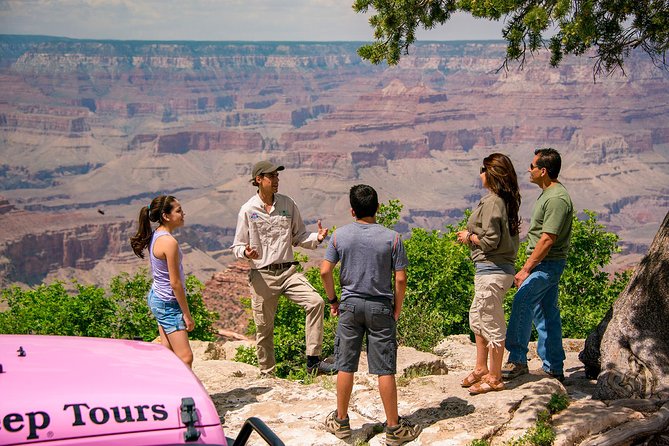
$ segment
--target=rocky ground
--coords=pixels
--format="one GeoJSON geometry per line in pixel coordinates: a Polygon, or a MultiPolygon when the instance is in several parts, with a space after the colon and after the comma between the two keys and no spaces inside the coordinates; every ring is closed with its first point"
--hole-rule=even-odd
{"type": "MultiPolygon", "coordinates": [[[[488,439],[492,445],[501,445],[521,436],[535,424],[538,413],[544,410],[553,392],[569,395],[570,406],[552,419],[557,436],[554,445],[628,444],[596,435],[601,432],[628,431],[644,423],[650,423],[667,408],[658,411],[661,402],[640,400],[632,401],[602,402],[590,399],[596,382],[585,378],[583,366],[577,358],[584,341],[565,340],[567,355],[564,384],[541,375],[539,360],[531,349],[530,374],[509,382],[505,391],[472,396],[460,384],[475,362],[475,347],[464,334],[447,338],[430,354],[401,346],[398,361],[398,394],[400,414],[423,427],[423,433],[411,444],[437,446],[468,445],[475,439],[488,439]]],[[[354,435],[346,442],[325,431],[322,422],[336,404],[336,377],[320,376],[308,384],[276,378],[261,378],[256,367],[227,360],[233,356],[237,346],[251,342],[206,343],[193,341],[195,356],[194,371],[209,392],[217,408],[227,436],[235,438],[245,419],[251,416],[259,417],[269,425],[287,445],[384,445],[381,423],[385,420],[376,382],[376,377],[368,374],[364,354],[356,377],[349,414],[354,435]]],[[[656,437],[654,444],[669,444],[669,437],[656,437]]],[[[249,445],[266,444],[254,434],[249,445]]]]}

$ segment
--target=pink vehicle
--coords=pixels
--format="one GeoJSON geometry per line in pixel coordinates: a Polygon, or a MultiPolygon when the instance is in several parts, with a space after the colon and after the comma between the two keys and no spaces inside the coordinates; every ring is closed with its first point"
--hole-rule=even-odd
{"type": "MultiPolygon", "coordinates": [[[[228,445],[228,440],[225,436],[215,407],[204,387],[178,357],[161,345],[137,341],[74,337],[19,335],[0,335],[0,445],[46,444],[50,446],[73,445],[124,445],[209,444],[228,445]]],[[[234,445],[244,444],[254,428],[270,445],[284,445],[259,419],[248,420],[234,445]]]]}

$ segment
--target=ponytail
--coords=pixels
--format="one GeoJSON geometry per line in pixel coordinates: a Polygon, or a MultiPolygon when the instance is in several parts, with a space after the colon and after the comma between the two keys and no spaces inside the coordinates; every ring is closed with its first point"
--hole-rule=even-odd
{"type": "Polygon", "coordinates": [[[177,199],[172,196],[161,195],[153,199],[150,205],[142,207],[139,212],[138,221],[138,229],[136,234],[130,238],[130,243],[134,253],[140,258],[144,258],[143,251],[149,246],[154,232],[151,226],[151,222],[157,222],[162,223],[162,215],[165,213],[169,214],[172,210],[172,203],[177,199]]]}

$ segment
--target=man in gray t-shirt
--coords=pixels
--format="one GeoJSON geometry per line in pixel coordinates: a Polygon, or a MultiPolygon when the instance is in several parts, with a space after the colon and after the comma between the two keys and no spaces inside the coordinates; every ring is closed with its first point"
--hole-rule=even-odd
{"type": "Polygon", "coordinates": [[[408,263],[405,251],[400,237],[398,233],[378,224],[371,224],[357,219],[355,222],[339,228],[333,236],[325,255],[325,260],[334,264],[340,262],[340,282],[342,289],[341,300],[345,301],[348,297],[385,297],[392,302],[395,297],[392,281],[392,277],[395,271],[405,269],[408,263]]]}
{"type": "Polygon", "coordinates": [[[386,444],[401,444],[416,438],[422,430],[398,416],[396,383],[395,379],[397,356],[396,323],[400,314],[406,288],[406,269],[408,261],[400,235],[396,232],[377,224],[375,216],[379,206],[377,193],[370,185],[356,185],[351,188],[349,196],[355,222],[337,229],[333,235],[321,266],[321,276],[333,315],[339,315],[335,347],[336,367],[338,371],[337,386],[337,409],[328,415],[325,422],[326,429],[341,439],[351,435],[348,413],[348,408],[354,380],[354,375],[358,367],[363,338],[366,333],[368,339],[367,350],[369,373],[378,375],[379,389],[387,417],[386,444]],[[333,276],[334,266],[340,262],[341,304],[337,298],[333,276]]]}

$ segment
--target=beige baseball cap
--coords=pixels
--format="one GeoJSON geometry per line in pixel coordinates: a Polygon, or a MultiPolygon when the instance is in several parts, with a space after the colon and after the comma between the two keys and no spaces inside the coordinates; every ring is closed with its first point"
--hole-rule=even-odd
{"type": "Polygon", "coordinates": [[[249,182],[254,182],[256,177],[263,174],[275,172],[284,170],[286,168],[282,165],[276,165],[270,161],[265,160],[257,162],[253,167],[252,172],[252,177],[249,182]]]}

